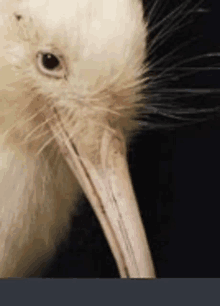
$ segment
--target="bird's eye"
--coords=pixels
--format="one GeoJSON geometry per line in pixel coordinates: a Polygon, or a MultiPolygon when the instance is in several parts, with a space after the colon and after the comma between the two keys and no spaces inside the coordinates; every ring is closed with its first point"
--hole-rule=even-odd
{"type": "Polygon", "coordinates": [[[59,65],[60,64],[58,59],[53,54],[47,53],[45,54],[43,54],[42,59],[42,63],[45,69],[52,70],[56,69],[59,65]]]}
{"type": "Polygon", "coordinates": [[[37,55],[37,67],[40,72],[48,76],[50,76],[56,78],[63,78],[65,73],[64,68],[61,62],[60,58],[52,53],[46,52],[39,52],[37,55]]]}

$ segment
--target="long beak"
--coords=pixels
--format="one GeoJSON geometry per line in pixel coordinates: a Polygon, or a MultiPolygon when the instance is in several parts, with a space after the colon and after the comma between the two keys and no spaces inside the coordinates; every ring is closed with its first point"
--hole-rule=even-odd
{"type": "Polygon", "coordinates": [[[121,277],[126,278],[155,278],[155,273],[153,263],[147,239],[130,179],[126,157],[126,152],[122,135],[116,137],[106,130],[104,131],[100,150],[101,164],[99,168],[95,167],[87,158],[83,157],[83,153],[70,141],[65,131],[61,132],[56,129],[54,125],[50,125],[63,154],[69,166],[78,180],[81,186],[92,206],[98,218],[109,244],[117,264],[121,277]]]}

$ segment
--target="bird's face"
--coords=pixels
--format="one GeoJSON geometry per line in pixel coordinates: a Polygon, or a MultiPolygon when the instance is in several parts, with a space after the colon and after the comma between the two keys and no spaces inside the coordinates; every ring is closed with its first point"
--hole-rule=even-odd
{"type": "MultiPolygon", "coordinates": [[[[149,251],[126,164],[126,144],[129,136],[139,128],[135,119],[141,108],[140,100],[141,78],[145,69],[143,65],[146,49],[146,27],[143,21],[141,2],[129,0],[96,1],[82,0],[71,1],[33,0],[26,1],[15,1],[5,5],[4,26],[5,30],[0,34],[7,42],[2,48],[2,63],[1,84],[7,85],[2,97],[6,110],[10,109],[11,119],[1,124],[1,131],[13,138],[13,142],[21,143],[30,154],[39,154],[55,140],[57,148],[66,160],[74,173],[91,203],[100,221],[118,265],[121,275],[131,277],[154,277],[154,272],[149,251]],[[7,76],[3,77],[4,68],[7,76]]],[[[1,118],[6,115],[3,111],[1,118]]]]}

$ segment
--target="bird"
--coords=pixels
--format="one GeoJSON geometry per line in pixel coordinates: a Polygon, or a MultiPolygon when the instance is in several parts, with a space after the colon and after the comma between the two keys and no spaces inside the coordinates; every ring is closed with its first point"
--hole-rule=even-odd
{"type": "Polygon", "coordinates": [[[113,255],[122,278],[155,278],[156,274],[150,248],[141,217],[128,169],[127,154],[127,147],[131,139],[141,128],[137,118],[144,106],[142,92],[148,67],[146,63],[147,23],[144,19],[143,3],[138,0],[72,0],[11,0],[0,3],[1,28],[0,87],[1,106],[0,111],[0,182],[1,193],[0,216],[0,278],[39,276],[46,262],[54,255],[56,247],[69,231],[71,215],[75,213],[80,198],[85,194],[98,218],[113,255]]]}

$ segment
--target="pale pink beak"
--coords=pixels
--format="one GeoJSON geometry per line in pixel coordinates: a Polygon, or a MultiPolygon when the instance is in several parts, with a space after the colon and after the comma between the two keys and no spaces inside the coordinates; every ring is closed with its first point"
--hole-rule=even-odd
{"type": "Polygon", "coordinates": [[[120,133],[116,136],[106,130],[103,133],[101,148],[100,152],[101,162],[98,168],[93,165],[88,158],[82,157],[86,155],[70,141],[65,132],[57,132],[55,125],[51,125],[52,130],[56,136],[56,139],[65,158],[74,173],[93,208],[98,218],[109,244],[117,264],[120,274],[122,278],[154,278],[155,274],[153,262],[138,207],[128,170],[126,158],[126,151],[123,137],[120,133]]]}

